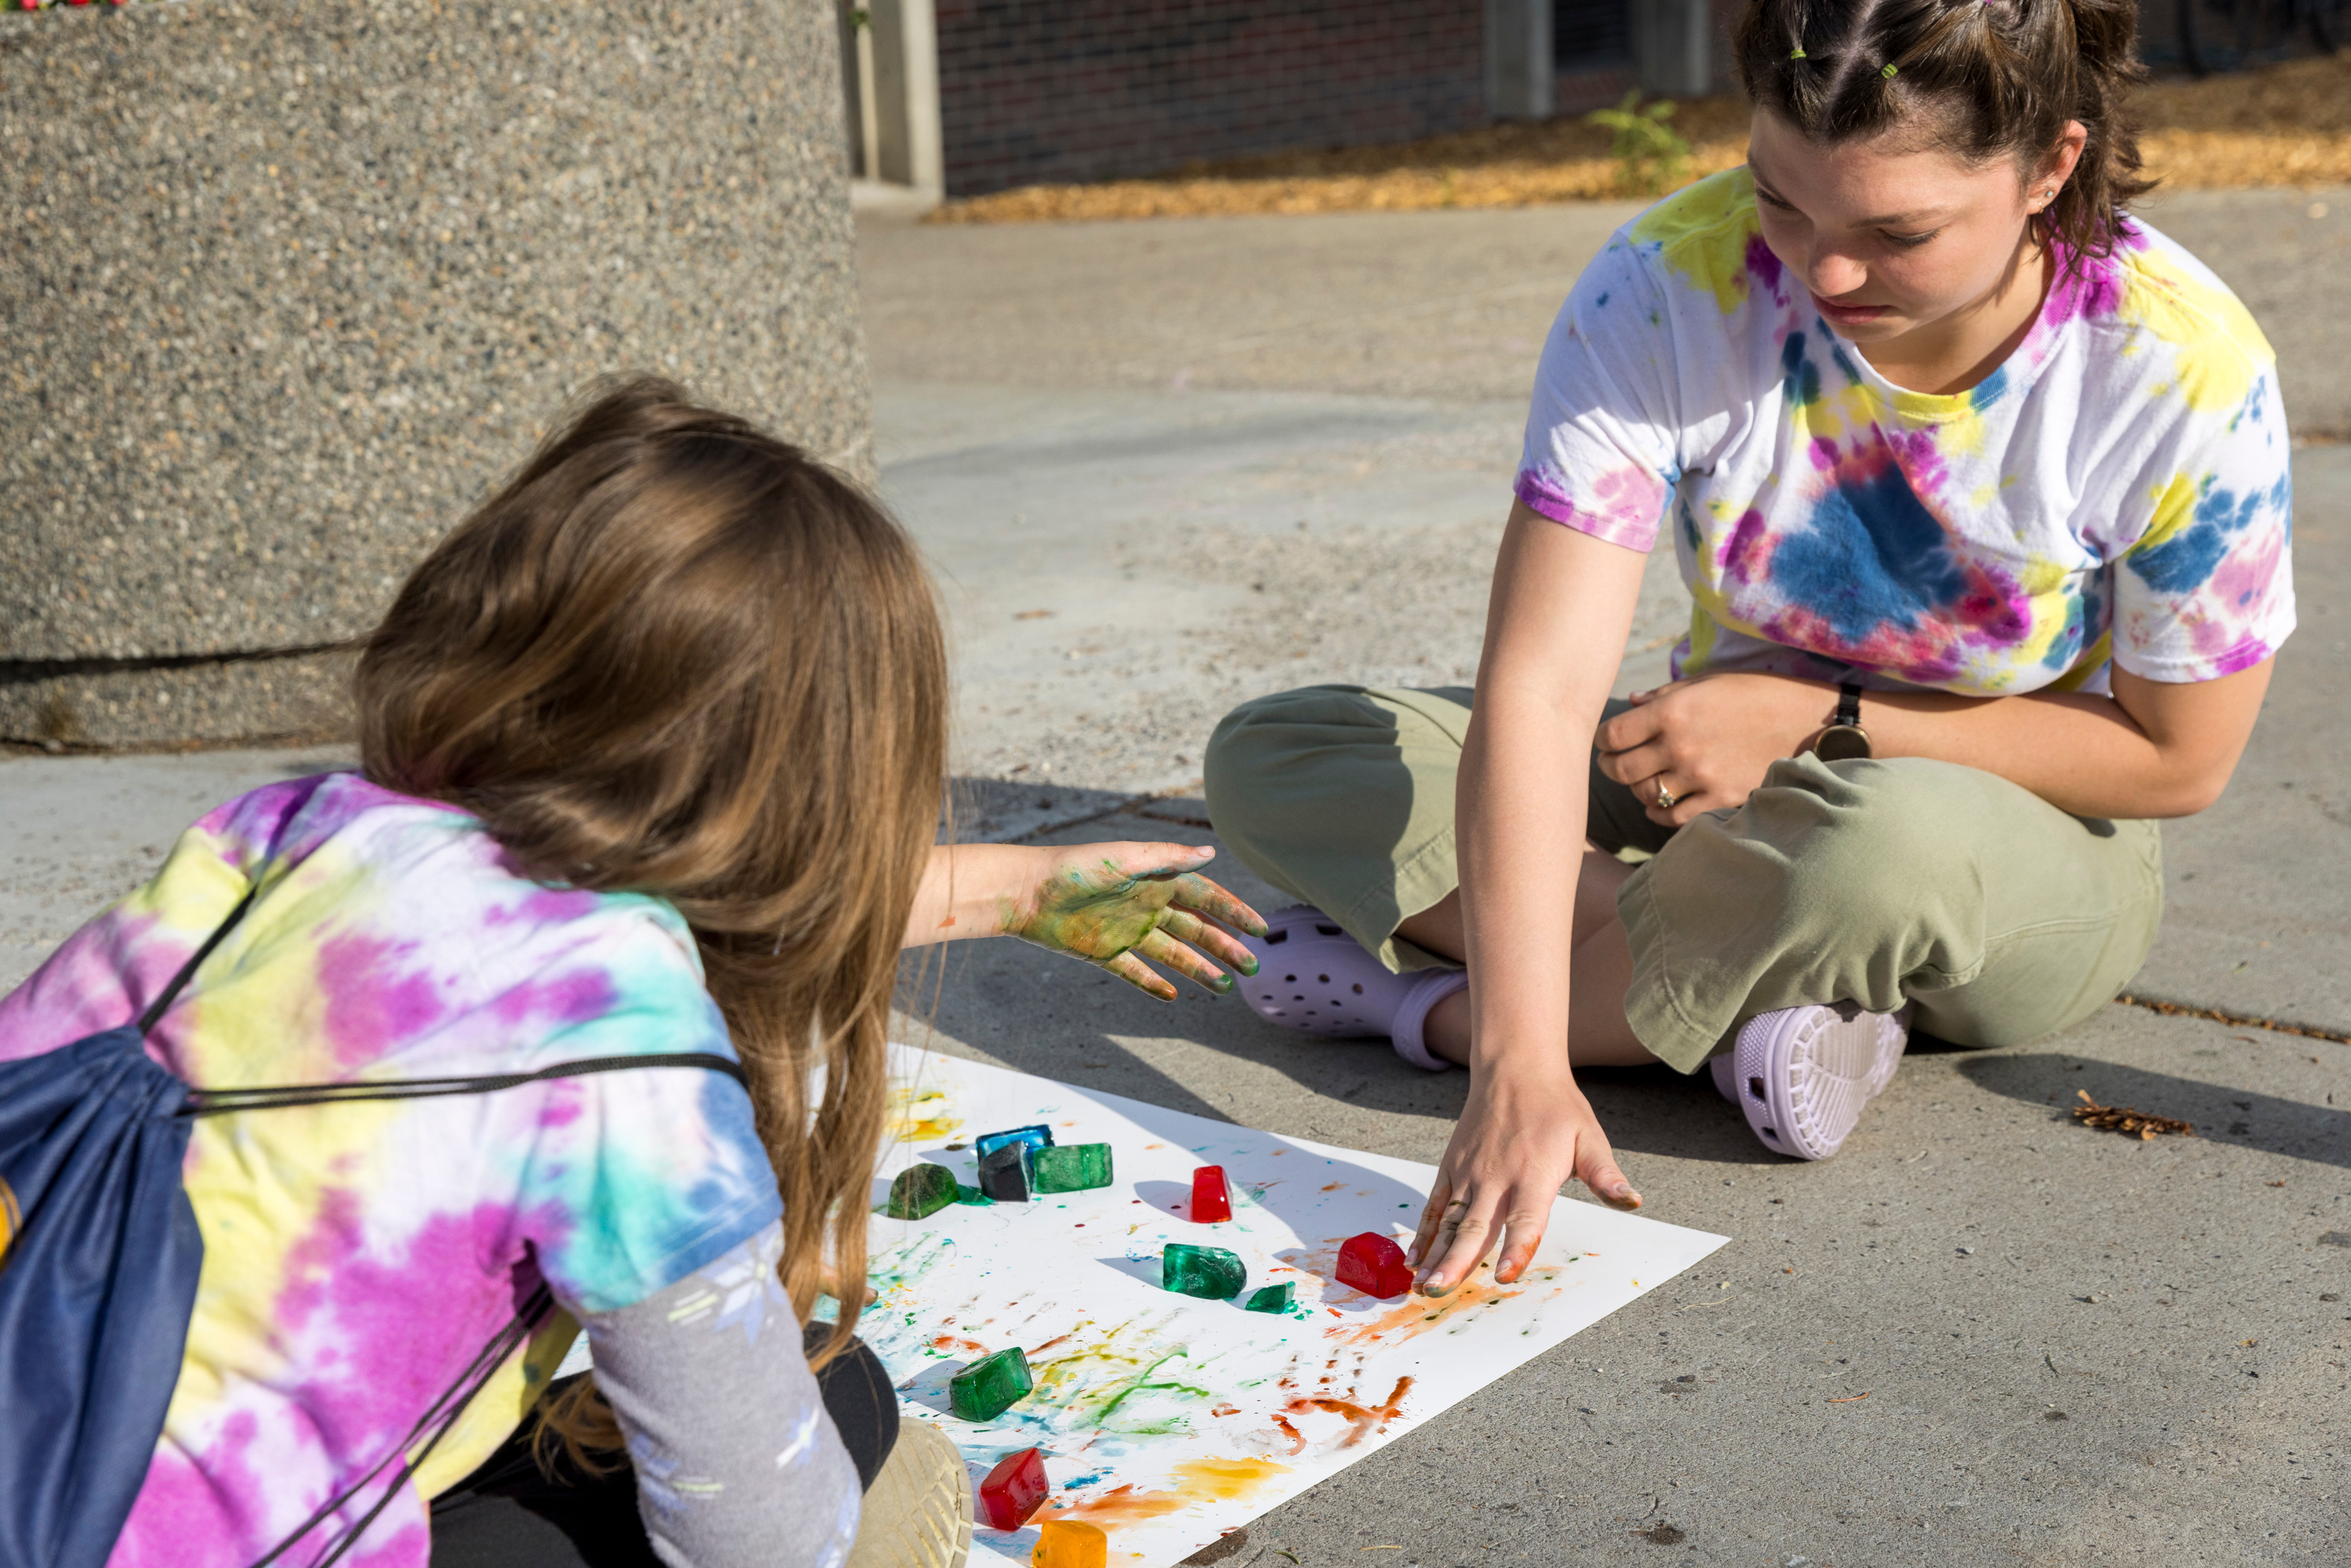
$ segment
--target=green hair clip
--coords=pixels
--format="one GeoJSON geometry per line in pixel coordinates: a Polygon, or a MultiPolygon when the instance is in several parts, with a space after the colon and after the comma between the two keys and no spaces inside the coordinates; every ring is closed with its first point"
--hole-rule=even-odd
{"type": "Polygon", "coordinates": [[[1898,74],[1898,68],[1891,62],[1882,67],[1880,74],[1884,78],[1890,80],[1896,78],[1898,74]]]}
{"type": "Polygon", "coordinates": [[[1803,59],[1808,57],[1805,50],[1800,46],[1792,50],[1788,57],[1791,61],[1803,59]]]}

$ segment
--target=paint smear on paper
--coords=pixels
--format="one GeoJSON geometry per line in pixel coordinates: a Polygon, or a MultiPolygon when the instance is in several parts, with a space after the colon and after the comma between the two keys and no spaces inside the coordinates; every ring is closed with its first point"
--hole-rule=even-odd
{"type": "MultiPolygon", "coordinates": [[[[1117,1184],[1028,1204],[948,1207],[921,1222],[873,1219],[868,1277],[876,1296],[858,1331],[890,1370],[910,1417],[935,1425],[980,1469],[1032,1444],[1044,1449],[1056,1492],[1040,1517],[1088,1521],[1113,1535],[1113,1560],[1132,1568],[1164,1568],[1381,1447],[1633,1298],[1629,1275],[1654,1283],[1711,1251],[1719,1239],[1561,1199],[1543,1269],[1499,1289],[1487,1270],[1446,1297],[1374,1300],[1334,1281],[1336,1249],[1367,1228],[1390,1235],[1436,1176],[1433,1169],[1389,1157],[1303,1144],[998,1069],[892,1048],[896,1093],[876,1176],[886,1178],[916,1159],[946,1165],[962,1185],[977,1178],[967,1140],[974,1131],[1049,1123],[1071,1141],[1106,1141],[1116,1148],[1117,1184]],[[1165,1244],[1212,1239],[1243,1256],[1251,1283],[1294,1281],[1293,1315],[1258,1314],[1162,1291],[1159,1263],[1165,1244]],[[964,1423],[946,1415],[948,1375],[979,1354],[1025,1346],[1033,1390],[991,1423],[964,1423]],[[1199,1228],[1167,1208],[1203,1161],[1226,1166],[1237,1203],[1233,1222],[1199,1228]],[[1608,1277],[1578,1269],[1573,1291],[1553,1258],[1596,1248],[1612,1253],[1608,1277]]],[[[1019,1568],[1032,1533],[981,1531],[973,1539],[972,1568],[1019,1568]]]]}
{"type": "Polygon", "coordinates": [[[964,1124],[961,1119],[948,1113],[947,1096],[940,1090],[921,1090],[909,1085],[892,1089],[885,1103],[889,1118],[884,1135],[897,1142],[921,1142],[944,1140],[964,1124]]]}
{"type": "Polygon", "coordinates": [[[1352,1449],[1374,1431],[1384,1431],[1387,1424],[1401,1416],[1403,1400],[1415,1380],[1411,1375],[1399,1377],[1386,1400],[1378,1406],[1367,1406],[1346,1399],[1323,1396],[1293,1399],[1285,1407],[1286,1415],[1301,1415],[1317,1410],[1339,1416],[1349,1424],[1347,1434],[1336,1447],[1352,1449]]]}
{"type": "Polygon", "coordinates": [[[1289,1472],[1290,1467],[1264,1458],[1212,1458],[1182,1462],[1173,1467],[1174,1490],[1146,1490],[1131,1484],[1071,1502],[1048,1504],[1038,1517],[1081,1520],[1110,1531],[1165,1516],[1205,1503],[1245,1500],[1270,1481],[1289,1472]]]}

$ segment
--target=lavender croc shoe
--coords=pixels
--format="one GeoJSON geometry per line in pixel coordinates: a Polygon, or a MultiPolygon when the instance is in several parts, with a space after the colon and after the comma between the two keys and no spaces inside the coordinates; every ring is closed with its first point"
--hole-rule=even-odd
{"type": "Polygon", "coordinates": [[[1421,1030],[1428,1012],[1437,1002],[1468,986],[1466,973],[1447,968],[1395,975],[1322,911],[1301,904],[1270,915],[1267,937],[1243,939],[1260,964],[1257,976],[1241,980],[1238,988],[1252,1009],[1271,1023],[1327,1038],[1388,1037],[1403,1059],[1429,1071],[1445,1071],[1452,1065],[1428,1051],[1421,1030]]]}
{"type": "Polygon", "coordinates": [[[1893,1013],[1872,1013],[1847,1004],[1802,1006],[1761,1014],[1741,1029],[1732,1051],[1713,1056],[1708,1066],[1718,1090],[1739,1105],[1758,1138],[1775,1152],[1807,1160],[1825,1159],[1837,1151],[1867,1104],[1891,1082],[1906,1046],[1910,1008],[1893,1013]]]}

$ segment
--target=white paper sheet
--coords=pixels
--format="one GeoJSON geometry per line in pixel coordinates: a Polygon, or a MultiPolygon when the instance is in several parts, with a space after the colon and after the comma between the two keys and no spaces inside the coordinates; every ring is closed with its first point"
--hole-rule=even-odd
{"type": "Polygon", "coordinates": [[[1483,1270],[1448,1298],[1374,1300],[1335,1281],[1335,1253],[1348,1236],[1375,1229],[1407,1246],[1435,1167],[1258,1132],[1083,1088],[893,1046],[893,1130],[873,1192],[879,1206],[893,1174],[920,1160],[946,1166],[976,1185],[972,1140],[983,1133],[1044,1122],[1061,1144],[1112,1144],[1116,1176],[1110,1188],[986,1207],[956,1205],[919,1222],[872,1218],[871,1281],[877,1294],[858,1329],[896,1379],[905,1416],[935,1424],[958,1445],[977,1482],[1003,1456],[1040,1446],[1055,1491],[1037,1518],[1018,1532],[976,1530],[973,1563],[1028,1563],[1043,1519],[1081,1518],[1109,1532],[1113,1568],[1169,1565],[1386,1443],[1705,1258],[1727,1239],[1561,1198],[1534,1268],[1506,1287],[1483,1270]],[[1029,1357],[1037,1388],[996,1421],[976,1426],[949,1413],[947,1380],[971,1361],[1017,1343],[1029,1357]],[[1205,1301],[1160,1288],[1160,1249],[1170,1241],[1224,1247],[1245,1260],[1249,1283],[1239,1301],[1205,1301]],[[1228,1172],[1233,1220],[1198,1225],[1187,1219],[1192,1171],[1213,1163],[1228,1172]],[[1293,1281],[1297,1305],[1289,1316],[1245,1312],[1240,1304],[1259,1285],[1293,1281]]]}

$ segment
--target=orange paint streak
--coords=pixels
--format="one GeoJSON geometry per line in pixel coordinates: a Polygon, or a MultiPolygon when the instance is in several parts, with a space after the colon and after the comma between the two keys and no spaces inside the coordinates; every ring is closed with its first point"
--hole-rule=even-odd
{"type": "Polygon", "coordinates": [[[1049,1503],[1037,1517],[1082,1520],[1109,1531],[1154,1520],[1209,1500],[1233,1500],[1248,1497],[1276,1477],[1288,1473],[1290,1468],[1270,1459],[1233,1458],[1186,1461],[1173,1468],[1177,1490],[1167,1491],[1144,1491],[1129,1483],[1093,1497],[1065,1503],[1049,1503]]]}
{"type": "Polygon", "coordinates": [[[1339,1190],[1343,1183],[1332,1183],[1323,1186],[1319,1190],[1325,1192],[1339,1190]]]}
{"type": "Polygon", "coordinates": [[[1212,1408],[1212,1415],[1218,1416],[1231,1416],[1238,1413],[1238,1407],[1228,1405],[1221,1405],[1212,1408]]]}
{"type": "Polygon", "coordinates": [[[1064,1333],[1024,1353],[1026,1356],[1034,1357],[1040,1355],[1045,1351],[1066,1342],[1071,1338],[1071,1334],[1064,1333]]]}
{"type": "Polygon", "coordinates": [[[1350,1430],[1339,1447],[1353,1448],[1374,1430],[1380,1429],[1401,1414],[1402,1400],[1416,1380],[1408,1375],[1400,1377],[1384,1403],[1369,1408],[1348,1400],[1319,1396],[1292,1400],[1283,1407],[1286,1414],[1301,1414],[1317,1409],[1338,1415],[1349,1422],[1350,1430]]]}
{"type": "Polygon", "coordinates": [[[943,1333],[930,1341],[931,1348],[942,1351],[960,1350],[985,1354],[987,1347],[978,1342],[943,1333]]]}
{"type": "Polygon", "coordinates": [[[1305,1416],[1308,1410],[1324,1410],[1347,1421],[1347,1435],[1340,1443],[1340,1448],[1353,1448],[1374,1432],[1384,1432],[1388,1423],[1404,1415],[1404,1396],[1414,1388],[1412,1377],[1396,1377],[1396,1386],[1387,1391],[1387,1403],[1367,1408],[1349,1399],[1294,1399],[1281,1407],[1292,1416],[1305,1416]]]}
{"type": "Polygon", "coordinates": [[[1402,1331],[1407,1339],[1471,1308],[1513,1298],[1521,1292],[1515,1290],[1502,1290],[1488,1284],[1466,1283],[1444,1298],[1414,1297],[1357,1327],[1325,1329],[1325,1334],[1343,1345],[1360,1345],[1402,1331]]]}
{"type": "Polygon", "coordinates": [[[1276,1427],[1291,1440],[1290,1453],[1293,1457],[1303,1452],[1307,1445],[1306,1440],[1285,1416],[1276,1415],[1272,1418],[1276,1427]]]}

